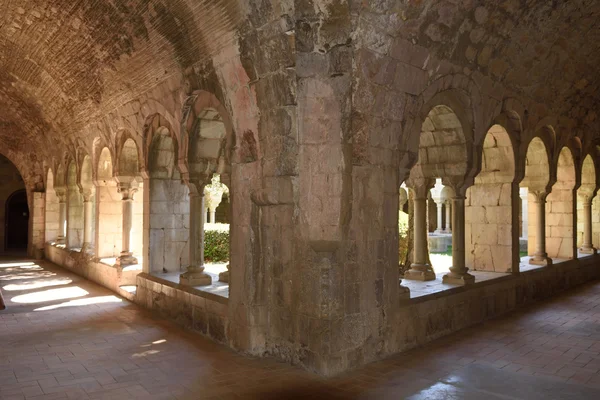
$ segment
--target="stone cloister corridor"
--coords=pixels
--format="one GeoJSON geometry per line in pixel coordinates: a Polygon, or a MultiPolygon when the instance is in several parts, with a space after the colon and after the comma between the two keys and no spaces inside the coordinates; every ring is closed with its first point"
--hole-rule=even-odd
{"type": "Polygon", "coordinates": [[[416,349],[329,379],[324,379],[294,366],[269,358],[249,358],[183,329],[173,322],[157,316],[99,286],[48,262],[4,257],[0,261],[0,285],[11,313],[0,314],[0,338],[4,344],[0,350],[0,399],[309,399],[479,399],[596,399],[600,390],[600,283],[591,283],[509,315],[435,341],[424,348],[416,349]]]}
{"type": "Polygon", "coordinates": [[[465,398],[598,397],[600,233],[600,0],[497,0],[0,0],[0,292],[6,304],[0,307],[0,398],[197,398],[256,397],[291,398],[290,390],[314,390],[328,398],[465,398]],[[516,382],[510,387],[496,385],[500,381],[516,382]]]}

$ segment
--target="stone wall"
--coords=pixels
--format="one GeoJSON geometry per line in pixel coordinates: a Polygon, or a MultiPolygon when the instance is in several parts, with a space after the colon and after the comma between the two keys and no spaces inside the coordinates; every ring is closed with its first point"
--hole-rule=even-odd
{"type": "Polygon", "coordinates": [[[229,343],[229,319],[230,312],[227,305],[228,302],[226,298],[186,287],[154,277],[145,273],[137,275],[137,290],[134,301],[141,306],[154,311],[165,317],[173,320],[184,327],[209,337],[214,340],[221,343],[229,343]]]}
{"type": "Polygon", "coordinates": [[[127,299],[134,300],[134,294],[121,288],[121,286],[134,286],[136,283],[136,276],[141,272],[141,268],[128,268],[126,270],[94,260],[80,252],[59,247],[46,243],[44,250],[45,258],[56,264],[69,270],[74,273],[99,284],[127,299]]]}
{"type": "Polygon", "coordinates": [[[188,187],[176,180],[170,179],[150,179],[149,186],[150,193],[149,198],[149,257],[148,264],[150,273],[156,272],[161,273],[165,269],[169,271],[181,271],[188,265],[189,211],[188,187]]]}
{"type": "Polygon", "coordinates": [[[105,186],[98,186],[96,191],[97,205],[97,214],[96,219],[98,222],[96,236],[96,256],[101,258],[118,256],[121,246],[122,224],[122,196],[118,193],[115,185],[109,185],[105,186]]]}
{"type": "Polygon", "coordinates": [[[546,206],[546,246],[548,257],[552,258],[567,259],[573,258],[575,249],[574,232],[576,225],[574,225],[574,193],[572,188],[562,188],[557,185],[548,196],[546,206]]]}

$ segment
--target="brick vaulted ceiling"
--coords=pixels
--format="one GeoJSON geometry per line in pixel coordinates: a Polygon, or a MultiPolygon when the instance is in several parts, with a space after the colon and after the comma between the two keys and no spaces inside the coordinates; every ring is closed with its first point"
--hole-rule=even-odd
{"type": "MultiPolygon", "coordinates": [[[[5,152],[26,153],[33,162],[89,133],[88,127],[101,116],[121,106],[171,76],[182,76],[234,39],[248,14],[244,10],[255,10],[254,5],[268,0],[202,0],[0,0],[0,146],[5,152]]],[[[582,120],[595,121],[600,87],[600,0],[509,0],[487,1],[465,0],[380,0],[371,2],[383,12],[377,17],[392,35],[405,37],[436,52],[438,56],[501,81],[513,90],[547,104],[548,108],[582,120]]],[[[362,2],[353,0],[351,9],[356,10],[362,2]]]]}
{"type": "Polygon", "coordinates": [[[70,143],[84,132],[84,128],[105,114],[133,99],[174,74],[178,76],[203,61],[229,40],[239,19],[236,1],[197,0],[193,1],[173,0],[0,0],[0,148],[9,152],[29,152],[34,159],[44,159],[44,149],[52,151],[70,143]]]}

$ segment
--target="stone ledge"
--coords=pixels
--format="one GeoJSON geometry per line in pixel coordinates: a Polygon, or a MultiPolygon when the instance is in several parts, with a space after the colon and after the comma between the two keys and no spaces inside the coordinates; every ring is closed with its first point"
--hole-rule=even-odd
{"type": "Polygon", "coordinates": [[[228,304],[228,298],[223,296],[208,292],[197,289],[193,287],[178,284],[168,280],[146,273],[140,273],[137,277],[137,282],[139,287],[143,287],[147,288],[149,286],[142,284],[143,280],[154,282],[163,285],[167,286],[176,290],[183,291],[192,295],[198,296],[226,305],[228,304]]]}

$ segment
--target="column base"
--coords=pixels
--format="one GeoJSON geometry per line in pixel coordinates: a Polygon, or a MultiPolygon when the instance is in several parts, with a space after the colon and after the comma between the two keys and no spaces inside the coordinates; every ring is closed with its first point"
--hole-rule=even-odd
{"type": "Polygon", "coordinates": [[[443,276],[442,283],[447,284],[467,285],[475,283],[475,277],[472,275],[466,272],[463,274],[458,274],[451,272],[443,276]]]}
{"type": "Polygon", "coordinates": [[[579,247],[578,251],[583,254],[597,254],[597,249],[593,247],[587,248],[582,248],[584,247],[580,248],[579,247]]]}
{"type": "Polygon", "coordinates": [[[412,264],[410,269],[404,273],[404,279],[422,281],[428,281],[436,279],[436,273],[432,270],[430,265],[426,264],[412,264]]]}
{"type": "Polygon", "coordinates": [[[122,252],[120,256],[116,259],[116,261],[115,265],[121,267],[138,264],[138,262],[137,258],[133,257],[132,253],[126,253],[122,252]]]}
{"type": "Polygon", "coordinates": [[[66,243],[66,238],[62,237],[58,237],[55,242],[55,244],[60,245],[65,245],[66,243]]]}
{"type": "Polygon", "coordinates": [[[204,267],[188,267],[188,271],[180,275],[180,279],[179,284],[187,286],[207,286],[212,284],[212,278],[208,274],[204,273],[204,267]]]}
{"type": "Polygon", "coordinates": [[[222,271],[224,272],[219,273],[219,280],[220,282],[229,283],[230,278],[229,263],[227,266],[227,271],[222,271]]]}
{"type": "Polygon", "coordinates": [[[534,256],[529,259],[529,264],[534,265],[548,266],[552,265],[552,259],[546,256],[544,257],[534,256]]]}

